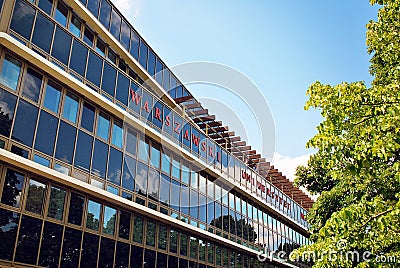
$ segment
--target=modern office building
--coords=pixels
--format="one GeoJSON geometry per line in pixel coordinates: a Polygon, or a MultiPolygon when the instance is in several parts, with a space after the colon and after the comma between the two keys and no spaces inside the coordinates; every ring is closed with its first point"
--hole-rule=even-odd
{"type": "Polygon", "coordinates": [[[27,267],[171,267],[283,267],[304,266],[278,257],[280,250],[287,253],[308,242],[308,226],[304,218],[313,201],[297,189],[276,169],[207,112],[109,0],[0,0],[0,262],[0,266],[27,267]],[[273,256],[262,262],[256,256],[262,250],[273,256]]]}

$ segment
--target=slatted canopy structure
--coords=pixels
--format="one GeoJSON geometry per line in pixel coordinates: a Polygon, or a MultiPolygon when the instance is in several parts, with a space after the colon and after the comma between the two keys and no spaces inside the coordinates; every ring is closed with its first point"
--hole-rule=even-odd
{"type": "Polygon", "coordinates": [[[229,130],[229,127],[223,125],[222,121],[217,121],[215,115],[209,114],[208,109],[204,108],[201,103],[196,100],[190,93],[189,96],[182,97],[174,99],[184,110],[193,122],[197,124],[199,128],[203,130],[210,138],[230,152],[239,159],[243,161],[274,185],[283,191],[287,195],[307,210],[311,208],[314,202],[305,192],[294,186],[292,182],[272,165],[255,150],[238,136],[236,136],[234,131],[229,130]]]}

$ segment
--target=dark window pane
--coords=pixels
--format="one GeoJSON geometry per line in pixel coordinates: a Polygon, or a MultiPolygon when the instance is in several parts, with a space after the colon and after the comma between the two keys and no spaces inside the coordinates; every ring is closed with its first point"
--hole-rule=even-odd
{"type": "Polygon", "coordinates": [[[100,14],[99,19],[100,21],[105,27],[108,30],[110,22],[110,18],[111,8],[110,4],[105,0],[103,0],[101,1],[100,14]]]}
{"type": "Polygon", "coordinates": [[[28,151],[21,148],[17,146],[13,145],[12,144],[11,151],[12,153],[20,156],[24,158],[28,159],[29,155],[29,152],[28,151]]]}
{"type": "Polygon", "coordinates": [[[180,237],[180,254],[186,256],[187,256],[188,239],[188,236],[184,234],[181,234],[180,237]]]}
{"type": "Polygon", "coordinates": [[[100,0],[88,0],[88,4],[87,7],[92,14],[97,18],[98,14],[98,12],[100,0]]]}
{"type": "Polygon", "coordinates": [[[132,29],[131,34],[131,40],[130,53],[137,61],[139,57],[139,38],[137,34],[132,29]]]}
{"type": "Polygon", "coordinates": [[[4,90],[0,89],[0,134],[9,137],[11,130],[11,126],[14,114],[16,102],[17,97],[4,90]]]}
{"type": "MultiPolygon", "coordinates": [[[[129,263],[129,257],[130,245],[122,242],[117,241],[116,251],[115,264],[115,268],[127,268],[129,263]]],[[[158,266],[161,267],[163,266],[158,266]]]]}
{"type": "Polygon", "coordinates": [[[129,51],[130,41],[130,28],[125,20],[123,20],[121,26],[121,43],[126,50],[129,51]]]}
{"type": "Polygon", "coordinates": [[[34,213],[41,214],[43,205],[45,189],[46,189],[46,185],[45,184],[32,179],[30,179],[28,192],[26,204],[26,210],[34,213]]]}
{"type": "Polygon", "coordinates": [[[43,231],[41,247],[39,259],[39,265],[42,266],[55,268],[58,267],[59,258],[61,247],[62,236],[63,230],[63,226],[49,222],[45,222],[43,231]]]}
{"type": "Polygon", "coordinates": [[[104,210],[103,229],[103,233],[105,234],[114,235],[115,231],[116,215],[117,212],[116,209],[106,206],[105,206],[104,210]]]}
{"type": "Polygon", "coordinates": [[[43,15],[40,13],[38,13],[32,38],[32,42],[42,49],[46,52],[50,52],[50,47],[53,34],[54,27],[54,23],[53,23],[43,15]]]}
{"type": "Polygon", "coordinates": [[[0,241],[2,241],[0,244],[0,259],[7,260],[11,260],[13,254],[19,221],[19,214],[6,210],[0,209],[0,241]]]}
{"type": "Polygon", "coordinates": [[[106,63],[104,65],[103,77],[102,84],[102,90],[103,90],[113,97],[114,97],[114,92],[116,77],[116,71],[110,64],[106,63]]]}
{"type": "Polygon", "coordinates": [[[32,147],[33,138],[34,132],[36,125],[37,116],[38,112],[38,108],[32,105],[25,101],[21,100],[20,99],[17,112],[14,124],[13,135],[12,133],[12,138],[30,147],[32,147]]]}
{"type": "Polygon", "coordinates": [[[48,217],[50,217],[58,220],[62,220],[63,216],[66,191],[63,189],[53,186],[51,189],[49,205],[48,212],[48,217]]]}
{"type": "Polygon", "coordinates": [[[148,64],[147,69],[150,75],[153,76],[155,75],[155,56],[153,52],[151,51],[149,51],[149,53],[148,64]]]}
{"type": "Polygon", "coordinates": [[[38,6],[49,15],[50,15],[52,8],[53,1],[51,0],[39,0],[38,6]]]}
{"type": "Polygon", "coordinates": [[[155,267],[156,259],[156,252],[151,250],[146,249],[145,251],[144,260],[144,267],[147,268],[153,268],[155,267]]]}
{"type": "Polygon", "coordinates": [[[92,234],[88,233],[84,233],[81,258],[80,267],[90,268],[98,266],[97,265],[98,248],[99,244],[99,236],[92,234]]]}
{"type": "Polygon", "coordinates": [[[148,221],[147,221],[146,238],[146,245],[153,247],[155,246],[155,240],[156,228],[156,224],[154,222],[148,221]]]}
{"type": "Polygon", "coordinates": [[[104,178],[105,176],[106,171],[106,167],[108,151],[108,146],[104,143],[96,139],[95,142],[93,157],[92,166],[92,173],[96,175],[104,178]]]}
{"type": "Polygon", "coordinates": [[[80,225],[81,225],[82,221],[82,217],[84,205],[84,201],[85,199],[84,197],[74,193],[71,193],[71,196],[69,209],[68,222],[73,224],[80,225]]]}
{"type": "Polygon", "coordinates": [[[161,202],[166,205],[169,205],[170,193],[170,179],[167,175],[163,174],[161,175],[160,190],[160,202],[161,202]]]}
{"type": "Polygon", "coordinates": [[[23,86],[22,87],[23,95],[31,99],[36,102],[38,102],[42,81],[43,76],[39,73],[32,69],[28,67],[27,73],[26,74],[24,78],[23,86]]]}
{"type": "Polygon", "coordinates": [[[176,180],[172,180],[171,189],[171,204],[170,202],[171,207],[177,210],[179,210],[180,204],[180,183],[175,181],[176,180]]]}
{"type": "Polygon", "coordinates": [[[80,130],[78,135],[78,139],[76,148],[75,159],[74,165],[79,168],[81,168],[87,171],[91,170],[90,169],[90,164],[92,152],[92,149],[93,137],[80,130]]]}
{"type": "Polygon", "coordinates": [[[160,86],[162,86],[163,76],[163,69],[164,67],[159,58],[157,56],[156,61],[156,74],[155,76],[156,80],[160,86]]]}
{"type": "Polygon", "coordinates": [[[21,62],[10,56],[6,54],[5,58],[3,61],[2,68],[0,76],[0,83],[6,86],[15,91],[17,87],[20,74],[21,64],[22,66],[21,62]]]}
{"type": "Polygon", "coordinates": [[[94,35],[89,29],[85,27],[83,39],[85,43],[91,47],[93,46],[94,36],[94,35]]]}
{"type": "Polygon", "coordinates": [[[129,239],[130,229],[131,214],[129,212],[121,211],[120,210],[120,214],[119,231],[119,236],[120,238],[129,239]]]}
{"type": "Polygon", "coordinates": [[[65,27],[66,27],[67,18],[68,14],[68,10],[66,6],[63,3],[59,2],[58,2],[55,14],[55,18],[59,23],[65,27]]]}
{"type": "Polygon", "coordinates": [[[105,57],[105,53],[106,47],[104,43],[105,42],[102,42],[99,38],[98,36],[97,38],[96,47],[95,49],[98,53],[104,57],[105,57]]]}
{"type": "MultiPolygon", "coordinates": [[[[131,263],[130,261],[131,268],[142,268],[143,260],[143,248],[135,246],[132,245],[131,258],[131,263]]],[[[176,266],[171,266],[174,267],[178,267],[176,266]]]]}
{"type": "Polygon", "coordinates": [[[76,128],[62,121],[61,121],[58,135],[56,152],[55,157],[59,159],[68,163],[71,163],[73,154],[76,134],[76,128]]]}
{"type": "Polygon", "coordinates": [[[138,162],[137,168],[137,172],[135,180],[136,184],[136,190],[139,194],[146,195],[147,189],[148,170],[148,166],[142,163],[143,162],[138,162]]]}
{"type": "Polygon", "coordinates": [[[133,191],[134,189],[135,178],[136,172],[136,160],[131,157],[127,155],[125,155],[124,160],[124,166],[122,180],[122,187],[129,190],[133,191]]]}
{"type": "Polygon", "coordinates": [[[178,267],[178,258],[174,256],[169,256],[168,261],[168,267],[178,267]]]}
{"type": "Polygon", "coordinates": [[[111,24],[110,29],[111,34],[119,41],[120,33],[121,17],[118,15],[115,9],[113,9],[111,14],[112,14],[111,24]]]}
{"type": "Polygon", "coordinates": [[[166,250],[167,248],[167,236],[168,232],[167,231],[167,227],[162,225],[159,226],[158,241],[158,248],[166,250]]]}
{"type": "Polygon", "coordinates": [[[70,26],[70,30],[73,34],[79,38],[81,35],[81,23],[78,18],[74,15],[72,15],[71,20],[70,26]]]}
{"type": "Polygon", "coordinates": [[[110,150],[110,154],[108,164],[108,173],[107,178],[113,183],[120,185],[120,180],[122,169],[122,153],[119,151],[111,147],[110,150]]]}
{"type": "Polygon", "coordinates": [[[30,39],[30,35],[32,28],[35,12],[35,10],[24,1],[22,0],[17,0],[15,4],[15,6],[10,28],[25,38],[29,40],[30,39]]]}
{"type": "Polygon", "coordinates": [[[15,256],[15,261],[30,264],[35,264],[38,252],[38,250],[42,225],[42,220],[37,219],[27,216],[22,216],[22,219],[18,239],[16,251],[15,256]]]}
{"type": "Polygon", "coordinates": [[[98,231],[99,227],[100,216],[101,204],[93,201],[89,199],[88,204],[86,224],[86,227],[93,230],[98,231]]]}
{"type": "MultiPolygon", "coordinates": [[[[178,236],[177,231],[171,229],[170,232],[170,238],[169,247],[169,251],[173,253],[177,253],[178,236]]],[[[175,267],[174,265],[173,267],[175,267]]]]}
{"type": "Polygon", "coordinates": [[[109,267],[113,267],[114,253],[114,247],[115,241],[107,238],[102,237],[101,241],[99,258],[99,262],[98,267],[102,267],[106,268],[109,267]]]}
{"type": "Polygon", "coordinates": [[[81,231],[66,227],[65,231],[61,259],[61,263],[60,267],[64,268],[77,267],[78,267],[79,258],[82,233],[81,231]]]}
{"type": "Polygon", "coordinates": [[[149,196],[150,197],[158,201],[159,199],[159,189],[160,177],[160,173],[157,171],[151,168],[150,169],[148,177],[148,181],[147,192],[149,196]]]}
{"type": "Polygon", "coordinates": [[[70,64],[70,68],[72,69],[82,76],[84,76],[86,64],[86,61],[88,49],[78,41],[74,39],[71,56],[70,64]]]}
{"type": "Polygon", "coordinates": [[[38,126],[35,143],[35,149],[39,150],[51,156],[53,155],[56,135],[58,123],[58,119],[55,117],[44,111],[41,111],[38,126]]]}
{"type": "Polygon", "coordinates": [[[70,35],[69,35],[63,30],[58,26],[56,28],[55,35],[53,43],[52,52],[52,56],[53,56],[67,66],[69,57],[72,38],[70,35]]]}
{"type": "Polygon", "coordinates": [[[139,62],[146,70],[147,67],[147,60],[148,48],[146,44],[143,44],[145,43],[141,41],[140,43],[140,47],[139,62]]]}
{"type": "Polygon", "coordinates": [[[116,92],[116,99],[123,103],[123,104],[128,105],[129,86],[130,83],[128,78],[124,75],[122,73],[118,72],[118,80],[116,92]]]}
{"type": "Polygon", "coordinates": [[[188,268],[188,260],[184,259],[179,259],[179,267],[182,268],[188,268]]]}
{"type": "Polygon", "coordinates": [[[143,241],[143,218],[136,216],[134,220],[134,228],[133,241],[135,242],[142,243],[143,241]]]}
{"type": "Polygon", "coordinates": [[[167,261],[167,255],[163,253],[159,252],[157,255],[157,267],[167,267],[168,262],[167,261]]]}
{"type": "Polygon", "coordinates": [[[79,99],[76,95],[70,94],[72,93],[67,92],[66,97],[65,95],[64,106],[63,117],[73,123],[76,123],[78,109],[79,103],[79,99]]]}
{"type": "Polygon", "coordinates": [[[81,122],[81,126],[91,132],[93,131],[94,120],[95,112],[95,108],[89,104],[88,103],[84,103],[83,108],[81,122]]]}
{"type": "Polygon", "coordinates": [[[110,118],[107,114],[100,112],[99,117],[98,115],[97,132],[97,136],[104,139],[104,140],[108,141],[110,124],[110,118]]]}
{"type": "Polygon", "coordinates": [[[59,104],[61,93],[61,87],[53,82],[52,81],[48,81],[48,83],[46,89],[44,104],[44,107],[56,113],[58,113],[59,104]]]}
{"type": "Polygon", "coordinates": [[[87,71],[86,78],[95,85],[99,87],[100,87],[101,74],[102,70],[102,61],[95,53],[91,52],[90,51],[88,65],[87,71]]]}

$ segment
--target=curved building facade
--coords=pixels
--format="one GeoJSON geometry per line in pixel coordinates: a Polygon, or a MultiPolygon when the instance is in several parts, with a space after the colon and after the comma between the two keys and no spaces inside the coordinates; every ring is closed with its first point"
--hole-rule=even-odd
{"type": "Polygon", "coordinates": [[[0,24],[0,265],[19,267],[200,267],[304,267],[301,263],[290,262],[287,257],[292,250],[309,242],[308,226],[304,217],[313,201],[296,188],[278,171],[225,128],[202,108],[200,104],[109,0],[0,0],[1,13],[0,24]],[[258,259],[259,251],[268,254],[266,261],[258,259]]]}

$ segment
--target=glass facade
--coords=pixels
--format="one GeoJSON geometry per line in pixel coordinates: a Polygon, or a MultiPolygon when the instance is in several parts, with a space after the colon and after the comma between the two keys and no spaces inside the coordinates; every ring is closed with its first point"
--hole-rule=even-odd
{"type": "MultiPolygon", "coordinates": [[[[194,157],[194,161],[162,144],[97,104],[95,100],[83,97],[81,90],[72,88],[4,47],[0,47],[0,147],[20,156],[140,205],[191,225],[190,230],[183,230],[162,224],[146,216],[103,201],[82,191],[67,187],[0,162],[0,221],[0,241],[6,241],[0,248],[0,262],[52,267],[273,267],[271,263],[259,263],[256,257],[211,240],[197,233],[202,230],[254,250],[275,253],[279,251],[289,252],[303,244],[309,243],[305,218],[307,211],[239,159],[217,144],[184,116],[177,113],[157,97],[151,88],[141,85],[145,78],[139,76],[74,11],[62,0],[16,0],[10,19],[8,33],[59,68],[115,104],[194,157]],[[222,179],[209,171],[202,170],[200,161],[221,173],[222,179]],[[236,181],[243,189],[227,187],[226,178],[236,181]]],[[[174,98],[189,94],[153,51],[108,0],[81,0],[81,2],[140,65],[174,98]]]]}

